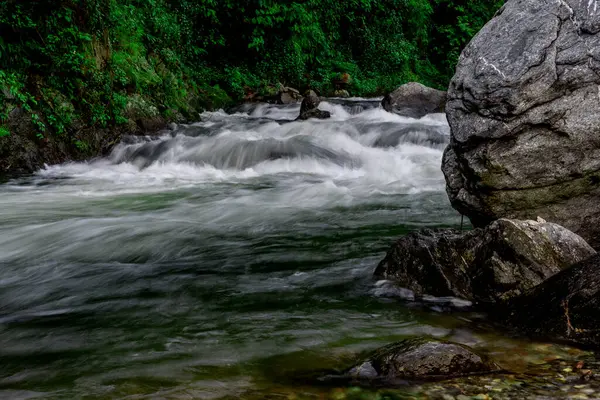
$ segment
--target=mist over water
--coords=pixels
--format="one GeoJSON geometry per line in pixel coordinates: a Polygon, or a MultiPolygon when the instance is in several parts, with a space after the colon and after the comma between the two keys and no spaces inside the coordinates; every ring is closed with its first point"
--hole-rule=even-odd
{"type": "Polygon", "coordinates": [[[0,397],[23,398],[39,394],[74,399],[86,394],[100,398],[123,398],[135,394],[161,394],[169,398],[218,398],[271,382],[265,364],[320,365],[410,334],[448,334],[447,318],[386,299],[395,293],[372,280],[372,271],[395,238],[420,227],[455,226],[461,221],[448,202],[439,163],[450,133],[444,115],[431,115],[418,120],[400,117],[381,110],[376,99],[329,100],[320,106],[332,112],[331,120],[294,122],[300,106],[248,105],[226,112],[204,113],[200,122],[165,131],[155,137],[126,137],[108,157],[88,162],[49,166],[33,175],[0,184],[0,397]]]}

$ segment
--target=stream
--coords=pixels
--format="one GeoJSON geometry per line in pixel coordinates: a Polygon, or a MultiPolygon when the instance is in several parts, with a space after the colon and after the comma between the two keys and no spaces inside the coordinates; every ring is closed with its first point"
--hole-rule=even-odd
{"type": "Polygon", "coordinates": [[[204,113],[199,123],[178,126],[153,137],[126,137],[107,157],[86,162],[49,166],[29,176],[16,177],[0,183],[0,399],[385,399],[532,398],[596,398],[597,384],[569,377],[577,362],[595,363],[589,353],[568,347],[513,338],[489,328],[481,315],[452,306],[454,299],[432,299],[423,303],[412,302],[404,291],[372,277],[373,270],[395,239],[415,229],[430,227],[460,227],[460,216],[449,204],[440,167],[443,150],[449,139],[449,128],[443,113],[416,120],[390,114],[379,108],[379,99],[329,99],[320,106],[333,114],[331,120],[294,122],[300,105],[244,105],[232,110],[204,113]],[[325,387],[296,378],[311,371],[349,366],[364,352],[413,335],[428,335],[462,342],[490,354],[512,372],[506,375],[411,385],[394,389],[325,387]]]}

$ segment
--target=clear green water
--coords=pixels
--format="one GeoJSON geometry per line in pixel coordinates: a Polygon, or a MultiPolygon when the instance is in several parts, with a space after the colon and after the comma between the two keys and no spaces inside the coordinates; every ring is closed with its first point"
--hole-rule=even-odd
{"type": "MultiPolygon", "coordinates": [[[[318,386],[297,378],[312,371],[327,368],[344,368],[362,352],[414,334],[447,337],[481,348],[522,371],[557,352],[574,359],[581,355],[573,350],[511,340],[478,328],[467,314],[442,312],[433,306],[404,303],[387,287],[371,278],[375,267],[395,238],[420,227],[457,227],[461,220],[448,203],[439,166],[443,146],[414,135],[400,139],[395,147],[377,147],[376,139],[415,123],[373,108],[351,116],[341,105],[327,105],[334,113],[334,121],[293,123],[280,121],[298,112],[295,108],[262,107],[236,116],[204,115],[204,122],[169,134],[157,142],[129,139],[108,158],[91,162],[49,167],[33,175],[9,180],[0,185],[0,398],[112,399],[327,398],[382,398],[381,391],[353,391],[318,386]],[[525,356],[514,357],[514,349],[523,349],[525,356]]],[[[421,120],[418,124],[445,131],[440,118],[421,120]]],[[[416,395],[420,387],[396,390],[392,396],[416,395]]]]}

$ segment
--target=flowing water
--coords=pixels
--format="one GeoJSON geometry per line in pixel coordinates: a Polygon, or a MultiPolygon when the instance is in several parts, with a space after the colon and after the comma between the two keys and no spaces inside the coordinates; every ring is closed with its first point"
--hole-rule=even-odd
{"type": "Polygon", "coordinates": [[[378,101],[362,99],[344,101],[332,99],[321,106],[334,114],[331,120],[294,122],[300,106],[252,105],[225,112],[204,113],[200,123],[179,126],[156,137],[126,137],[108,157],[87,162],[50,166],[32,175],[0,183],[0,398],[14,399],[35,398],[149,398],[198,399],[237,398],[296,398],[331,395],[330,389],[284,383],[294,371],[344,367],[360,352],[412,335],[446,336],[502,354],[516,345],[508,339],[475,333],[462,313],[445,313],[438,301],[419,306],[405,300],[408,294],[372,277],[373,269],[395,238],[421,227],[458,227],[461,219],[448,203],[439,161],[450,134],[444,115],[431,115],[415,121],[380,110],[378,101]]]}

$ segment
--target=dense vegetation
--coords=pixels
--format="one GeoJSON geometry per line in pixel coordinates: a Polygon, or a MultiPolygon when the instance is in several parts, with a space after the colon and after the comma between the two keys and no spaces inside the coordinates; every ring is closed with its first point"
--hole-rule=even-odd
{"type": "Polygon", "coordinates": [[[462,47],[493,14],[503,1],[441,0],[64,0],[0,0],[0,136],[9,134],[7,122],[12,109],[18,107],[30,114],[41,139],[48,133],[67,134],[75,121],[84,121],[87,126],[111,126],[126,122],[132,115],[190,116],[199,109],[222,106],[241,99],[252,92],[266,92],[277,82],[302,89],[310,87],[324,94],[331,93],[342,76],[350,77],[348,89],[352,95],[368,96],[382,93],[406,81],[418,81],[437,87],[446,86],[462,47]]]}

